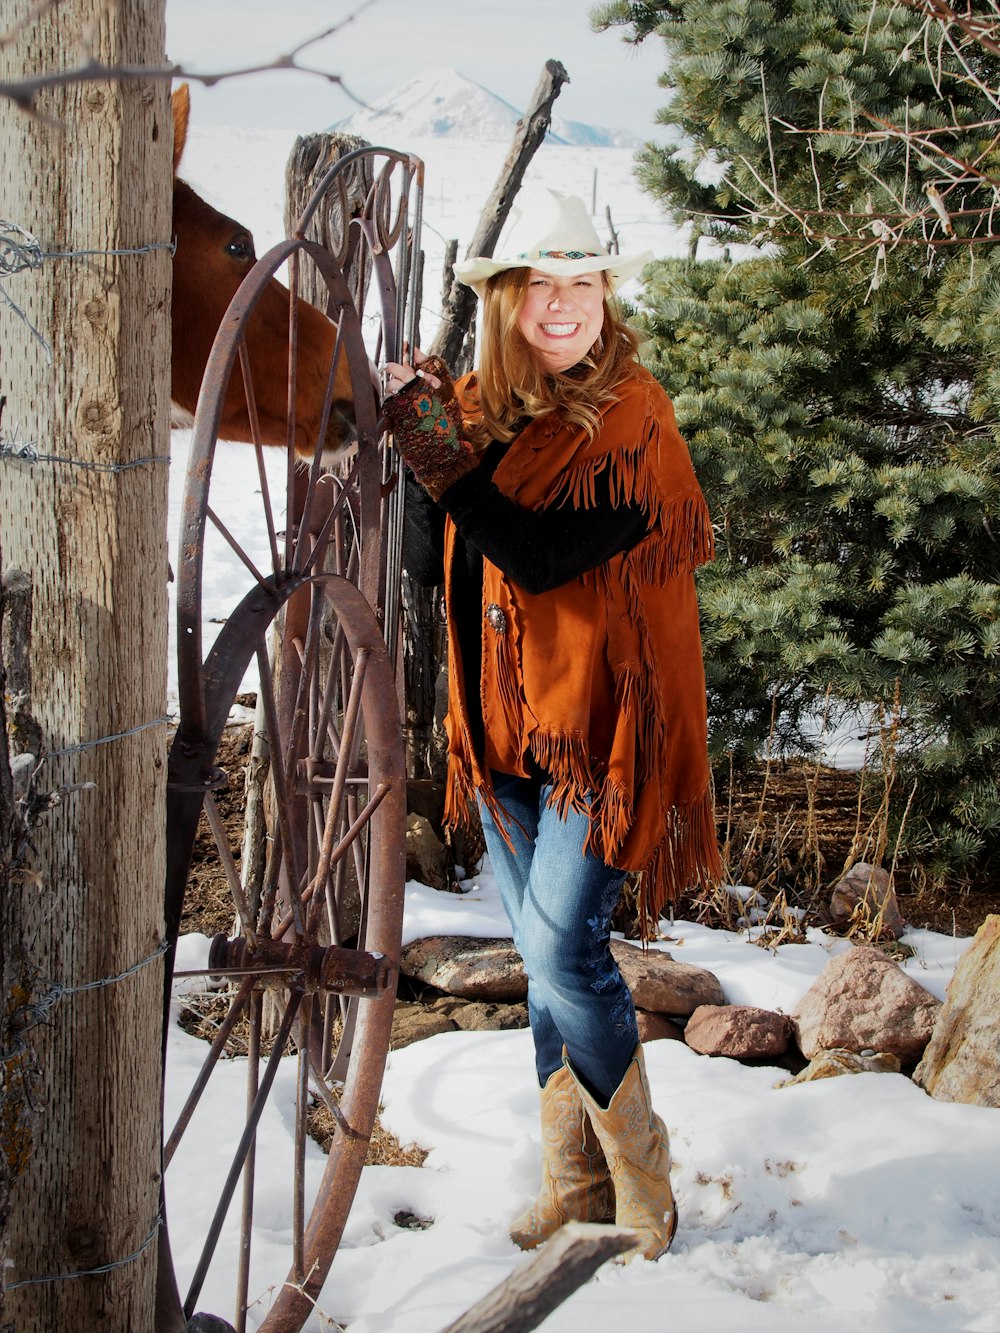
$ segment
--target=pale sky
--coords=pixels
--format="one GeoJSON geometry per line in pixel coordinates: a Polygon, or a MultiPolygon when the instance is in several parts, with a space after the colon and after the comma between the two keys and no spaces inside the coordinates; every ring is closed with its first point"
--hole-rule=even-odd
{"type": "MultiPolygon", "coordinates": [[[[195,70],[216,73],[248,63],[269,60],[353,13],[357,16],[332,37],[303,53],[301,62],[341,75],[348,88],[363,100],[374,100],[427,67],[450,66],[523,110],[549,57],[561,61],[571,78],[556,100],[555,113],[564,118],[612,128],[624,127],[643,139],[662,137],[653,120],[665,96],[656,83],[665,61],[662,43],[653,37],[638,49],[626,45],[617,31],[594,34],[588,25],[589,0],[375,0],[367,7],[358,0],[166,0],[167,56],[195,70]]],[[[192,84],[193,116],[195,122],[293,129],[301,134],[323,129],[355,110],[355,104],[334,84],[300,73],[271,73],[230,80],[208,90],[192,84]]]]}

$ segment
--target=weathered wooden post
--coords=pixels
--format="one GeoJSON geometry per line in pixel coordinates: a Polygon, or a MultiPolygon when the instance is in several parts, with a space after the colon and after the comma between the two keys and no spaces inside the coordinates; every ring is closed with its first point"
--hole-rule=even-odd
{"type": "MultiPolygon", "coordinates": [[[[367,141],[357,137],[326,132],[300,136],[296,141],[286,165],[285,188],[285,225],[288,236],[293,233],[296,221],[322,178],[335,163],[356,150],[370,146],[367,141]]],[[[335,188],[327,192],[306,229],[306,237],[320,243],[339,259],[343,269],[349,256],[349,222],[360,213],[373,182],[371,159],[361,158],[343,171],[335,188]]],[[[328,293],[315,266],[305,265],[301,275],[300,296],[325,311],[327,305],[328,293]]],[[[362,309],[370,275],[370,264],[352,267],[348,263],[346,270],[357,309],[362,309]]]]}
{"type": "MultiPolygon", "coordinates": [[[[170,115],[167,83],[113,80],[52,85],[39,94],[34,118],[7,101],[0,105],[0,174],[4,182],[3,216],[28,231],[24,260],[32,264],[2,280],[23,315],[0,303],[4,446],[0,464],[0,517],[4,565],[30,584],[30,636],[20,706],[33,718],[41,744],[32,788],[36,799],[55,793],[54,803],[35,831],[37,856],[6,897],[2,927],[17,927],[38,973],[31,997],[4,995],[4,1005],[42,1004],[46,1019],[28,1030],[40,1073],[32,1095],[39,1114],[12,1187],[4,1318],[22,1333],[80,1333],[153,1328],[159,1201],[166,665],[166,514],[169,447],[170,115]]],[[[64,70],[89,56],[110,67],[164,64],[164,0],[64,0],[57,6],[19,7],[27,16],[0,46],[0,78],[64,70]]]]}

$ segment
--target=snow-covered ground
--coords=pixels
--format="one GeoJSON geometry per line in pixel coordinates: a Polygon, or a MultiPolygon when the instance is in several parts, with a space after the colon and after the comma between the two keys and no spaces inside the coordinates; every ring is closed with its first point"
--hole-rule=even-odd
{"type": "MultiPolygon", "coordinates": [[[[781,1089],[782,1069],[700,1056],[679,1042],[660,1041],[645,1048],[653,1097],[671,1132],[681,1224],[675,1246],[660,1262],[606,1267],[543,1324],[552,1333],[598,1333],[614,1321],[632,1332],[777,1330],[897,1333],[1000,1330],[1000,1112],[933,1101],[902,1075],[863,1074],[781,1089]]],[[[432,1150],[424,1167],[365,1167],[345,1234],[310,1330],[347,1326],[351,1333],[437,1333],[529,1259],[509,1241],[506,1226],[533,1194],[539,1174],[537,1103],[530,1034],[448,1032],[390,1054],[383,1090],[383,1123],[401,1138],[432,1150]],[[423,1230],[396,1225],[402,1214],[428,1222],[423,1230]]],[[[811,930],[808,943],[761,949],[744,935],[664,920],[659,948],[716,972],[730,1001],[790,1011],[830,958],[850,945],[811,930]]],[[[168,1177],[168,1211],[175,1260],[183,1271],[204,1231],[214,1181],[225,1171],[233,1145],[231,1107],[243,1104],[242,1068],[233,1060],[198,1117],[168,1177]]],[[[293,1073],[290,1067],[265,1121],[256,1174],[264,1189],[255,1237],[254,1328],[268,1307],[268,1288],[287,1272],[293,1073]]],[[[460,896],[408,884],[405,939],[434,933],[509,934],[488,863],[460,896]]],[[[967,941],[912,929],[903,938],[915,951],[906,971],[940,998],[967,941]]],[[[174,1026],[168,1063],[168,1120],[205,1047],[174,1026]]],[[[200,1308],[226,1313],[234,1292],[234,1232],[227,1227],[224,1252],[205,1289],[200,1308]]],[[[203,965],[207,940],[185,937],[180,967],[203,965]]],[[[310,1143],[311,1180],[323,1169],[320,1150],[310,1143]]]]}
{"type": "MultiPolygon", "coordinates": [[[[678,1042],[658,1042],[646,1050],[654,1100],[672,1132],[681,1223],[674,1249],[658,1263],[605,1268],[543,1325],[549,1333],[596,1333],[613,1323],[635,1333],[789,1330],[1000,1333],[1000,1112],[935,1102],[902,1076],[867,1074],[776,1090],[782,1070],[702,1057],[678,1042]]],[[[529,1033],[446,1033],[391,1055],[384,1086],[384,1122],[404,1143],[414,1140],[432,1151],[424,1168],[367,1167],[332,1272],[309,1330],[348,1326],[352,1333],[436,1333],[528,1259],[509,1240],[506,1225],[536,1189],[539,1165],[537,1103],[529,1033]],[[393,1219],[404,1212],[432,1222],[424,1231],[400,1228],[393,1219]]],[[[194,128],[183,172],[212,202],[252,226],[260,252],[282,236],[280,184],[291,140],[285,133],[194,128]]],[[[768,951],[739,936],[682,922],[663,924],[663,947],[718,974],[729,1000],[791,1010],[841,942],[812,932],[809,942],[768,951]]],[[[239,1061],[224,1064],[167,1177],[171,1243],[182,1277],[205,1230],[205,1210],[234,1147],[233,1123],[244,1096],[239,1061]]],[[[632,180],[630,153],[611,149],[546,148],[529,174],[590,198],[596,172],[599,218],[610,201],[624,249],[677,254],[684,246],[632,180]]],[[[288,1197],[292,1070],[282,1074],[262,1129],[256,1235],[252,1329],[264,1315],[270,1284],[281,1281],[289,1266],[288,1197]]],[[[432,271],[449,235],[467,239],[503,157],[503,146],[427,141],[426,239],[432,271]]],[[[442,932],[484,935],[509,934],[487,867],[457,896],[408,885],[406,937],[442,932]]],[[[905,938],[916,951],[906,970],[940,997],[967,941],[913,930],[905,938]]],[[[248,578],[219,545],[210,549],[207,617],[226,615],[247,589],[248,578]]],[[[188,1085],[205,1047],[174,1025],[169,1042],[167,1120],[188,1085]]],[[[254,484],[245,450],[223,445],[225,483],[212,500],[236,521],[254,484]]],[[[236,1259],[224,1249],[203,1293],[200,1308],[230,1313],[236,1259]]],[[[178,431],[173,445],[171,539],[175,543],[188,437],[178,431]]],[[[198,966],[208,945],[199,937],[184,938],[178,967],[198,966]]],[[[310,1144],[312,1180],[322,1169],[319,1149],[310,1144]]],[[[428,304],[425,341],[436,316],[428,304]]],[[[429,273],[424,291],[437,291],[437,279],[429,273]]]]}

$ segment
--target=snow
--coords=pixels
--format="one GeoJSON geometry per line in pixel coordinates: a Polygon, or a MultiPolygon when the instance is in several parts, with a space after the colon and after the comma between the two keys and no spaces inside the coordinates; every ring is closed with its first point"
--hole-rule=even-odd
{"type": "MultiPolygon", "coordinates": [[[[1000,1120],[995,1110],[936,1102],[901,1075],[863,1074],[777,1089],[783,1070],[697,1055],[679,1042],[661,1041],[645,1050],[654,1102],[671,1130],[681,1225],[673,1250],[656,1264],[607,1265],[543,1324],[547,1333],[595,1333],[614,1323],[633,1333],[834,1330],[838,1333],[1000,1332],[1000,1120]]],[[[534,1194],[539,1172],[537,1097],[529,1032],[445,1033],[390,1054],[383,1090],[385,1126],[431,1151],[424,1168],[365,1167],[342,1243],[308,1330],[350,1327],[350,1333],[436,1333],[530,1259],[509,1241],[507,1224],[534,1194]],[[399,1227],[393,1219],[404,1212],[430,1221],[424,1230],[399,1227]]],[[[750,935],[664,920],[658,947],[716,973],[729,1001],[791,1011],[830,958],[849,945],[811,929],[806,944],[759,948],[750,935]]],[[[223,1061],[166,1177],[170,1240],[182,1284],[190,1273],[221,1175],[228,1169],[245,1094],[240,1060],[223,1061]]],[[[201,131],[195,125],[184,173],[218,205],[254,227],[260,252],[281,236],[280,182],[291,139],[285,133],[201,131]]],[[[289,1270],[289,1190],[294,1072],[286,1061],[262,1122],[254,1248],[252,1329],[259,1327],[272,1287],[289,1270]]],[[[544,148],[532,173],[587,196],[595,170],[627,248],[679,253],[684,245],[633,183],[627,151],[544,148]]],[[[502,158],[502,148],[427,141],[427,239],[468,235],[502,158]]],[[[509,935],[488,863],[456,895],[408,884],[404,939],[439,933],[509,935]]],[[[915,950],[904,969],[940,998],[969,940],[911,929],[903,939],[915,950]]],[[[206,1048],[173,1024],[169,1038],[165,1116],[170,1124],[206,1048]]],[[[238,517],[255,482],[245,450],[223,445],[217,503],[238,517]]],[[[213,547],[206,616],[224,617],[249,586],[246,573],[213,547]]],[[[236,1262],[230,1221],[198,1307],[230,1315],[236,1262]]],[[[170,539],[176,540],[187,436],[175,433],[170,539]]],[[[178,970],[205,965],[208,941],[188,935],[180,943],[178,970]]],[[[323,1154],[309,1143],[310,1188],[322,1172],[323,1154]]]]}
{"type": "MultiPolygon", "coordinates": [[[[634,1333],[661,1333],[664,1328],[711,1330],[855,1330],[861,1321],[874,1333],[957,1330],[1000,1331],[1000,1184],[996,1110],[933,1101],[901,1074],[862,1074],[780,1089],[784,1070],[698,1055],[679,1042],[661,1041],[645,1047],[654,1102],[670,1128],[681,1225],[672,1251],[658,1262],[605,1267],[543,1325],[553,1333],[589,1333],[620,1319],[634,1333]]],[[[383,1090],[383,1124],[405,1144],[416,1142],[431,1151],[424,1167],[366,1167],[320,1306],[321,1313],[357,1333],[436,1333],[526,1262],[505,1231],[536,1188],[539,1169],[537,1096],[528,1031],[494,1033],[447,1032],[390,1054],[383,1090]],[[403,1228],[393,1220],[402,1212],[430,1222],[425,1230],[403,1228]]],[[[811,929],[807,944],[760,948],[750,935],[663,920],[660,948],[716,973],[729,1000],[791,1011],[830,958],[850,945],[811,929]]],[[[211,1182],[224,1172],[233,1144],[231,1108],[243,1101],[241,1061],[225,1062],[168,1176],[168,1211],[175,1262],[183,1275],[189,1271],[213,1201],[211,1182]]],[[[288,1266],[287,1182],[290,1178],[293,1067],[288,1063],[266,1113],[256,1175],[263,1186],[254,1241],[261,1302],[250,1315],[255,1328],[267,1307],[267,1285],[281,1279],[288,1266]]],[[[404,940],[428,934],[509,935],[487,861],[459,896],[408,883],[404,940]]],[[[904,969],[939,997],[969,941],[911,928],[902,940],[916,951],[904,969]]],[[[174,1027],[170,1037],[167,1090],[168,1122],[205,1047],[174,1027]]],[[[230,1250],[210,1276],[199,1307],[225,1313],[232,1298],[234,1232],[223,1234],[230,1250]]],[[[179,968],[204,965],[208,941],[190,936],[183,939],[179,968]]],[[[322,1170],[322,1155],[310,1144],[311,1187],[322,1170]]],[[[319,1313],[305,1327],[330,1329],[319,1313]]]]}

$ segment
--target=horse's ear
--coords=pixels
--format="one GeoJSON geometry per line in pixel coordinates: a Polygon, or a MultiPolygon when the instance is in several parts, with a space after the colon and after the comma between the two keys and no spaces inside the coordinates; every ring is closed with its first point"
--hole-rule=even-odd
{"type": "Polygon", "coordinates": [[[190,91],[188,83],[183,83],[172,93],[173,137],[173,172],[177,173],[186,142],[190,115],[190,91]]]}

